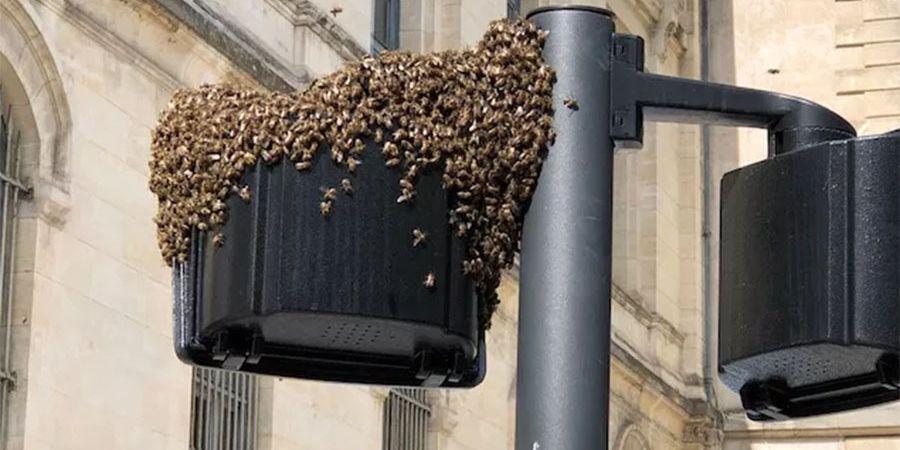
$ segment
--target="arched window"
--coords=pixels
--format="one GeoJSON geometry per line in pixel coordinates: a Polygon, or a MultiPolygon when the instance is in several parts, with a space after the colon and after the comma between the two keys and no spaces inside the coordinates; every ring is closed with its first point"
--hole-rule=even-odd
{"type": "Polygon", "coordinates": [[[20,197],[31,193],[20,180],[19,145],[22,141],[22,134],[17,127],[13,117],[13,103],[4,96],[3,86],[0,86],[0,420],[0,437],[5,440],[7,419],[8,395],[14,383],[13,370],[11,366],[11,353],[13,324],[12,311],[12,283],[16,221],[18,201],[20,197]]]}
{"type": "Polygon", "coordinates": [[[60,76],[49,48],[22,2],[0,1],[0,122],[0,445],[4,448],[21,448],[24,444],[24,417],[28,391],[28,355],[31,344],[31,321],[35,273],[34,260],[38,223],[57,224],[64,222],[68,206],[68,184],[67,169],[71,124],[68,104],[60,76]]]}

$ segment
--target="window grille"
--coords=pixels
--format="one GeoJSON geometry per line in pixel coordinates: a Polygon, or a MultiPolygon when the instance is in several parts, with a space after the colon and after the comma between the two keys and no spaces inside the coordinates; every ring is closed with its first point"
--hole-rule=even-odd
{"type": "Polygon", "coordinates": [[[255,450],[257,441],[258,403],[258,380],[254,375],[204,368],[195,368],[193,372],[191,438],[190,450],[255,450]]]}
{"type": "Polygon", "coordinates": [[[0,328],[0,353],[0,406],[0,442],[6,442],[8,415],[8,395],[15,382],[11,369],[12,318],[11,318],[13,290],[12,282],[16,220],[18,201],[20,197],[26,196],[31,192],[19,180],[18,144],[20,135],[12,121],[12,107],[4,102],[2,87],[0,87],[0,328]]]}
{"type": "Polygon", "coordinates": [[[399,48],[400,10],[400,0],[374,0],[374,9],[373,52],[377,52],[385,50],[395,50],[399,48]]]}
{"type": "Polygon", "coordinates": [[[383,450],[425,450],[427,446],[427,437],[428,421],[431,414],[431,409],[426,400],[426,393],[424,389],[405,388],[391,389],[384,406],[383,413],[383,450]]]}
{"type": "Polygon", "coordinates": [[[521,0],[507,0],[507,18],[511,20],[519,18],[521,11],[521,0]]]}

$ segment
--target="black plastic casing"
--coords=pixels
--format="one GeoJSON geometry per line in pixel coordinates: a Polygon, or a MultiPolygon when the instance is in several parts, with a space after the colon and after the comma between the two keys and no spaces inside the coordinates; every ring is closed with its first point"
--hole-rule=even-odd
{"type": "Polygon", "coordinates": [[[242,180],[253,192],[248,204],[233,195],[227,201],[229,217],[221,231],[227,240],[217,249],[208,233],[195,231],[189,259],[174,268],[176,352],[183,361],[196,365],[287,377],[391,385],[465,387],[480,384],[486,368],[483,333],[479,331],[477,301],[471,281],[462,272],[465,243],[454,235],[448,223],[449,194],[441,187],[441,171],[425,171],[420,175],[413,204],[398,204],[400,171],[386,168],[378,147],[370,144],[363,155],[369,155],[353,176],[330,160],[324,148],[310,171],[299,172],[288,162],[273,165],[259,164],[245,173],[242,180]],[[324,217],[319,207],[326,188],[338,189],[329,214],[324,217]],[[429,235],[424,244],[414,248],[412,231],[417,227],[429,235]],[[352,194],[342,192],[341,179],[351,180],[352,194]],[[435,287],[428,288],[423,283],[429,272],[435,276],[435,287]]]}
{"type": "Polygon", "coordinates": [[[743,404],[752,420],[774,420],[836,412],[900,399],[900,182],[900,133],[827,142],[784,153],[726,174],[721,187],[721,232],[719,338],[720,377],[727,386],[741,393],[743,404]]]}

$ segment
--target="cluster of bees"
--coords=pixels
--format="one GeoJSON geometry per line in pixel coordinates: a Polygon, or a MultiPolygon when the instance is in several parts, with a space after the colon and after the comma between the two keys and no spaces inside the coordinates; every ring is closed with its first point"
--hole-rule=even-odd
{"type": "MultiPolygon", "coordinates": [[[[543,63],[540,54],[546,34],[527,21],[495,21],[478,44],[471,49],[425,54],[388,52],[350,64],[299,92],[267,94],[224,86],[208,86],[176,92],[153,133],[149,189],[158,196],[157,234],[163,258],[169,262],[186,260],[192,227],[216,233],[227,217],[225,199],[234,194],[249,202],[252,192],[239,181],[244,171],[258,163],[275,164],[289,160],[299,172],[310,170],[317,152],[326,148],[333,163],[349,173],[339,187],[324,190],[319,212],[327,218],[338,191],[353,195],[352,175],[363,168],[361,161],[367,139],[378,143],[384,164],[401,172],[397,202],[415,207],[417,176],[427,170],[441,170],[443,185],[453,202],[448,219],[456,234],[468,243],[463,270],[472,278],[479,294],[482,324],[486,327],[498,302],[496,291],[502,269],[510,267],[520,244],[523,215],[535,187],[542,162],[542,153],[555,136],[551,127],[553,71],[543,63]]],[[[414,229],[412,246],[425,243],[425,232],[414,229]]],[[[423,284],[434,286],[434,274],[428,273],[423,284]]],[[[218,243],[224,243],[224,236],[213,234],[218,243]]]]}

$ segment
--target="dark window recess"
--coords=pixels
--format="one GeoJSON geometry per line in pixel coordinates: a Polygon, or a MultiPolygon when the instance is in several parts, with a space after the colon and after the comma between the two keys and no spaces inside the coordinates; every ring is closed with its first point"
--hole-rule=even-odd
{"type": "Polygon", "coordinates": [[[507,0],[507,19],[513,20],[519,18],[521,11],[521,0],[507,0]]]}
{"type": "Polygon", "coordinates": [[[428,429],[431,412],[431,407],[428,403],[425,389],[407,388],[391,389],[383,407],[383,439],[382,450],[426,450],[428,446],[428,429]]]}
{"type": "Polygon", "coordinates": [[[193,368],[191,432],[190,450],[256,450],[258,414],[258,382],[256,376],[240,373],[204,368],[193,368]]]}
{"type": "Polygon", "coordinates": [[[373,53],[388,50],[395,50],[399,48],[400,0],[374,0],[374,6],[373,53]]]}
{"type": "Polygon", "coordinates": [[[20,134],[14,125],[12,117],[12,107],[3,96],[2,87],[0,85],[0,442],[4,441],[8,433],[6,426],[9,407],[8,398],[15,384],[15,376],[11,368],[11,339],[13,330],[12,311],[12,281],[16,227],[19,198],[30,195],[31,190],[22,183],[19,172],[18,149],[20,134]]]}

